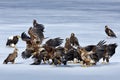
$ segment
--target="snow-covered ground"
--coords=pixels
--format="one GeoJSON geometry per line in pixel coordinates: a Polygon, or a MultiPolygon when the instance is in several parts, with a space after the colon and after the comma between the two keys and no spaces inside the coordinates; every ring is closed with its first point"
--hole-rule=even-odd
{"type": "Polygon", "coordinates": [[[56,80],[107,80],[117,80],[120,78],[119,73],[120,75],[120,46],[119,48],[120,42],[120,26],[120,0],[25,0],[0,0],[0,79],[3,80],[56,80]],[[28,65],[33,62],[32,59],[24,60],[21,57],[21,53],[25,48],[25,43],[21,39],[17,45],[17,46],[19,50],[19,55],[17,59],[16,60],[16,64],[2,64],[4,59],[8,56],[9,53],[13,52],[13,48],[6,47],[5,45],[8,37],[12,35],[19,35],[23,32],[28,30],[28,28],[33,25],[32,24],[33,19],[35,19],[40,23],[44,24],[45,28],[45,36],[51,38],[60,37],[64,39],[67,37],[69,37],[72,32],[74,32],[78,38],[81,46],[85,46],[91,44],[96,44],[101,40],[106,40],[108,44],[109,43],[117,43],[118,45],[115,55],[110,59],[110,63],[105,65],[106,64],[101,64],[101,60],[96,66],[85,68],[80,66],[80,64],[74,64],[70,63],[66,66],[60,65],[62,66],[55,66],[46,64],[36,65],[28,65]],[[118,37],[119,38],[107,38],[107,37],[104,31],[104,26],[107,25],[111,27],[118,37]]]}

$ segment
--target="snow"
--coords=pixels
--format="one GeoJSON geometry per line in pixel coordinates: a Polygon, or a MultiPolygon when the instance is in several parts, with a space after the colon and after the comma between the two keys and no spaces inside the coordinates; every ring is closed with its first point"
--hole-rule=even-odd
{"type": "Polygon", "coordinates": [[[119,73],[120,75],[120,56],[119,51],[120,53],[120,46],[119,48],[120,42],[120,26],[120,9],[119,11],[120,5],[120,0],[67,0],[58,0],[60,1],[54,0],[31,0],[27,1],[23,0],[0,0],[0,25],[1,23],[0,30],[0,79],[3,80],[9,80],[7,79],[14,80],[54,80],[87,80],[117,80],[120,78],[119,73]],[[101,60],[96,66],[88,67],[81,67],[80,64],[76,64],[70,63],[66,66],[60,65],[62,66],[57,66],[45,64],[37,65],[29,65],[34,61],[31,59],[25,60],[21,58],[21,52],[24,51],[25,47],[25,43],[21,39],[17,45],[17,47],[19,50],[19,55],[17,59],[16,60],[16,64],[3,64],[4,59],[8,56],[9,53],[13,52],[13,48],[6,47],[5,45],[8,37],[12,35],[20,35],[23,31],[27,32],[27,31],[32,24],[33,19],[35,19],[40,23],[44,24],[45,28],[45,36],[51,38],[60,37],[64,39],[67,37],[69,37],[72,32],[74,32],[78,38],[79,41],[81,46],[86,46],[90,44],[96,44],[101,40],[106,40],[108,44],[111,43],[117,43],[118,45],[115,55],[110,59],[110,63],[108,64],[101,64],[101,60]],[[108,25],[116,34],[118,38],[108,38],[105,33],[104,30],[104,25],[108,25]]]}

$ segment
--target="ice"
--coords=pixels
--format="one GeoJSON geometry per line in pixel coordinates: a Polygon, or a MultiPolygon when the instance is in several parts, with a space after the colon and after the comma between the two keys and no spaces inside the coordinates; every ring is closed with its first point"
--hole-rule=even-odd
{"type": "MultiPolygon", "coordinates": [[[[120,10],[120,0],[58,0],[25,0],[0,0],[0,79],[3,80],[56,80],[107,80],[117,80],[120,78],[119,73],[120,75],[120,46],[119,48],[120,42],[120,10]],[[8,37],[12,35],[21,35],[21,33],[25,31],[26,33],[30,26],[33,26],[32,22],[34,18],[35,19],[40,23],[45,25],[45,37],[50,37],[47,39],[58,37],[64,38],[69,37],[72,32],[74,32],[78,38],[79,42],[81,46],[86,46],[90,44],[96,44],[101,40],[106,40],[108,44],[109,43],[117,43],[118,45],[115,55],[110,59],[110,63],[108,64],[101,64],[102,60],[95,66],[85,68],[80,66],[80,64],[76,64],[70,63],[66,66],[60,65],[62,66],[55,66],[46,64],[36,65],[30,65],[33,61],[31,58],[27,60],[22,59],[21,54],[23,50],[24,52],[25,46],[25,42],[24,42],[20,39],[18,45],[17,43],[17,47],[19,50],[19,55],[17,59],[16,60],[16,64],[6,64],[8,65],[3,64],[4,59],[8,56],[9,53],[13,52],[14,49],[5,46],[8,37]],[[116,33],[117,37],[118,38],[108,38],[104,31],[104,26],[107,25],[116,33]]],[[[61,45],[64,46],[64,43],[61,45]]]]}

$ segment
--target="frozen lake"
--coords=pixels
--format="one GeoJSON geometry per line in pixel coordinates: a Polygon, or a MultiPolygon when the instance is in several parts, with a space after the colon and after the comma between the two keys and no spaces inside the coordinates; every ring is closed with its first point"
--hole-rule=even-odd
{"type": "Polygon", "coordinates": [[[0,30],[0,79],[3,80],[9,80],[7,79],[14,80],[39,80],[37,79],[44,80],[54,80],[52,79],[61,80],[66,80],[70,79],[79,80],[116,80],[120,78],[119,73],[120,75],[120,46],[119,48],[120,42],[120,26],[120,0],[67,0],[18,0],[0,0],[0,25],[1,23],[0,30]],[[67,37],[69,37],[72,32],[74,32],[78,38],[81,46],[85,46],[91,44],[96,44],[101,40],[106,40],[108,44],[109,43],[117,43],[118,45],[117,50],[116,48],[116,53],[110,60],[110,64],[105,65],[101,64],[101,62],[96,65],[98,66],[95,66],[87,68],[80,67],[80,64],[68,64],[68,66],[59,66],[57,67],[49,65],[41,65],[33,66],[28,64],[32,63],[32,59],[24,60],[21,57],[21,53],[25,48],[25,44],[21,39],[17,45],[17,46],[19,50],[19,55],[17,59],[16,60],[16,64],[12,65],[13,64],[4,65],[2,64],[4,59],[8,56],[7,55],[13,51],[13,49],[5,46],[8,37],[12,35],[19,35],[23,32],[28,30],[28,28],[33,25],[32,24],[33,19],[35,19],[40,23],[44,24],[45,28],[45,36],[51,38],[60,37],[64,39],[67,37]],[[104,31],[104,26],[107,25],[114,30],[118,37],[118,38],[115,39],[109,38],[108,39],[104,31]]]}

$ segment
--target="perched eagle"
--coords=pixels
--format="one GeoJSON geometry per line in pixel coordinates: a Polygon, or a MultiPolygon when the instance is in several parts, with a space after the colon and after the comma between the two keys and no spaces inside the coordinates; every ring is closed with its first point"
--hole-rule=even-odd
{"type": "Polygon", "coordinates": [[[77,37],[76,38],[74,33],[71,33],[70,39],[70,43],[74,46],[79,46],[79,43],[77,37]]]}
{"type": "Polygon", "coordinates": [[[33,20],[33,27],[38,28],[36,29],[40,29],[38,30],[44,32],[44,28],[45,29],[43,24],[38,24],[36,20],[33,20]]]}
{"type": "Polygon", "coordinates": [[[63,39],[60,38],[60,37],[56,37],[58,38],[50,39],[47,41],[46,40],[46,45],[53,47],[56,47],[62,44],[63,43],[63,39]]]}
{"type": "Polygon", "coordinates": [[[10,53],[6,59],[4,60],[3,64],[7,64],[8,62],[12,62],[13,65],[15,62],[15,60],[18,55],[18,50],[19,49],[15,48],[13,53],[10,53]]]}
{"type": "Polygon", "coordinates": [[[72,47],[70,41],[70,39],[68,38],[66,38],[65,46],[64,47],[66,51],[70,50],[72,47]]]}
{"type": "Polygon", "coordinates": [[[113,37],[117,38],[116,34],[106,25],[105,27],[105,31],[106,33],[109,37],[113,37]]]}
{"type": "Polygon", "coordinates": [[[102,58],[104,63],[105,59],[108,64],[110,58],[115,54],[115,51],[117,47],[117,44],[115,43],[113,44],[106,44],[102,46],[96,50],[95,54],[94,54],[91,56],[94,61],[97,62],[102,58]]]}
{"type": "Polygon", "coordinates": [[[19,40],[20,36],[18,35],[14,36],[11,36],[7,39],[6,46],[15,47],[19,40]]]}

